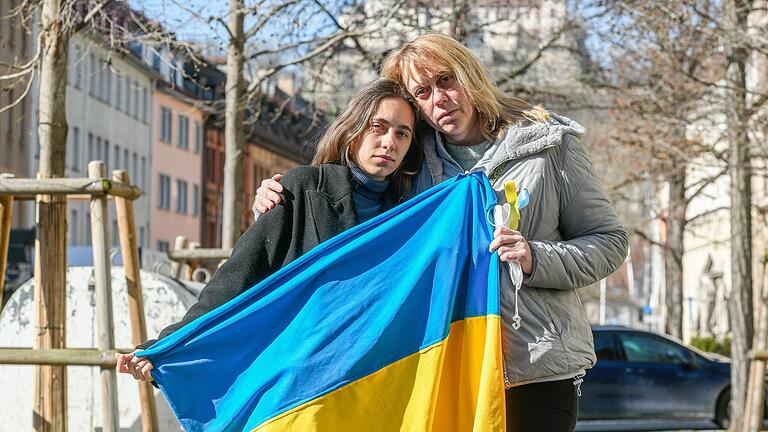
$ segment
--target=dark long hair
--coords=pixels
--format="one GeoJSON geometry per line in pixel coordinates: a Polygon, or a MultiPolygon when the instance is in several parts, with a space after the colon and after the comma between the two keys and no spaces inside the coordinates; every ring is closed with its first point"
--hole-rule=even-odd
{"type": "Polygon", "coordinates": [[[415,127],[419,120],[419,113],[418,106],[410,94],[398,82],[388,79],[378,79],[358,90],[354,95],[346,107],[327,128],[320,139],[317,148],[312,164],[316,166],[325,163],[337,163],[350,166],[350,153],[356,151],[356,147],[360,140],[371,127],[371,121],[383,100],[388,99],[402,99],[408,104],[412,111],[414,122],[414,128],[411,144],[400,166],[390,177],[390,183],[387,194],[387,199],[397,202],[404,200],[410,192],[414,176],[418,173],[423,158],[419,139],[416,135],[415,127]]]}

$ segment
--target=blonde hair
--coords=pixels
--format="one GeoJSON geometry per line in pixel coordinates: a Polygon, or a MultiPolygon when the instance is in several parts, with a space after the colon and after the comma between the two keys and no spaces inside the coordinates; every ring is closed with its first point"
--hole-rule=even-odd
{"type": "Polygon", "coordinates": [[[481,125],[481,131],[484,139],[496,139],[509,124],[520,124],[526,121],[543,122],[550,120],[551,114],[542,107],[532,105],[520,99],[509,96],[500,90],[491,80],[488,73],[473,54],[463,45],[451,37],[437,33],[430,33],[419,36],[392,52],[385,58],[381,70],[381,76],[398,82],[405,86],[404,74],[410,66],[421,74],[438,73],[443,66],[451,71],[466,92],[478,115],[481,125]]]}
{"type": "Polygon", "coordinates": [[[317,166],[324,163],[335,163],[349,166],[352,158],[350,153],[355,151],[360,139],[371,127],[371,121],[383,100],[388,99],[400,99],[405,101],[411,109],[414,121],[414,130],[411,136],[411,145],[400,166],[390,177],[390,182],[387,195],[389,199],[398,202],[405,199],[410,192],[413,177],[418,173],[422,160],[422,153],[419,140],[415,133],[415,127],[419,121],[419,111],[418,106],[410,94],[397,81],[381,78],[363,87],[356,92],[346,107],[328,127],[324,132],[318,143],[315,155],[311,164],[317,166]]]}

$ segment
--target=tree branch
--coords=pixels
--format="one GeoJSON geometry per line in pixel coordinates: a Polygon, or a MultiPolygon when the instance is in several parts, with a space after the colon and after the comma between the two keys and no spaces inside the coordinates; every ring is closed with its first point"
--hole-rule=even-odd
{"type": "Polygon", "coordinates": [[[29,92],[31,87],[34,80],[35,73],[36,69],[32,69],[32,71],[27,83],[27,85],[23,93],[13,102],[5,107],[0,108],[0,114],[4,112],[8,111],[17,105],[26,97],[29,92]]]}
{"type": "MultiPolygon", "coordinates": [[[[710,176],[703,181],[697,188],[687,196],[684,200],[684,204],[685,206],[689,205],[691,201],[710,185],[718,179],[725,175],[728,169],[726,166],[725,168],[721,169],[717,174],[710,176]]],[[[695,186],[695,184],[691,186],[695,186]]]]}
{"type": "Polygon", "coordinates": [[[702,213],[696,215],[688,219],[686,219],[686,225],[692,224],[697,220],[704,217],[708,216],[721,211],[730,209],[730,207],[726,206],[723,206],[715,208],[706,211],[702,213]]]}
{"type": "Polygon", "coordinates": [[[647,234],[642,231],[638,229],[634,229],[633,232],[639,236],[644,240],[655,246],[659,247],[665,250],[669,250],[671,249],[667,244],[656,241],[650,238],[647,234]]]}

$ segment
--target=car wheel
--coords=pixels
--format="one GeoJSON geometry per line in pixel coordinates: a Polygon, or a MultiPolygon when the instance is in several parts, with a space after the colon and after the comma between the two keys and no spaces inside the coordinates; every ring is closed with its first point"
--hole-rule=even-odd
{"type": "Polygon", "coordinates": [[[732,408],[731,398],[729,389],[723,392],[718,399],[716,404],[715,415],[715,421],[720,427],[724,429],[728,429],[730,425],[730,419],[732,408]]]}

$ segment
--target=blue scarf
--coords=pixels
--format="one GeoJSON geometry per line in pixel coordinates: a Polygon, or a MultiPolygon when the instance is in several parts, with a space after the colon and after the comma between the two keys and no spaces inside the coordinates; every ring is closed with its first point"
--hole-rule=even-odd
{"type": "Polygon", "coordinates": [[[353,199],[356,207],[359,223],[369,220],[378,215],[386,208],[384,196],[389,183],[389,179],[378,181],[373,179],[355,163],[351,159],[349,167],[352,177],[353,199]]]}

